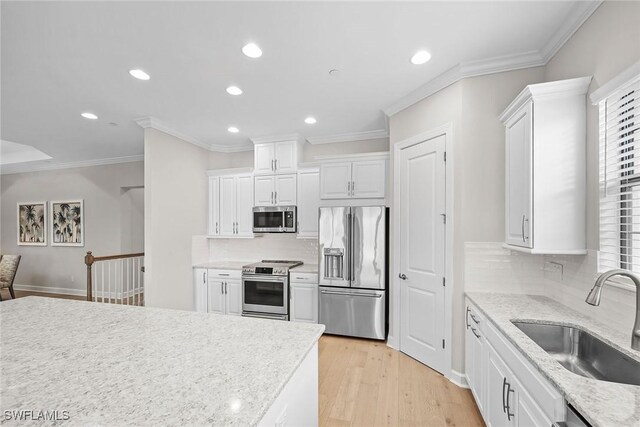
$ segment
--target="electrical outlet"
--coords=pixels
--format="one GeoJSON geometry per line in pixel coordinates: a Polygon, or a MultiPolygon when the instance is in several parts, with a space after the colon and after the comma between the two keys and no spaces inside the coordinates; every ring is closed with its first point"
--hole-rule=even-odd
{"type": "Polygon", "coordinates": [[[563,264],[557,262],[551,261],[545,261],[543,271],[544,269],[544,277],[552,280],[559,281],[563,281],[563,264]]]}

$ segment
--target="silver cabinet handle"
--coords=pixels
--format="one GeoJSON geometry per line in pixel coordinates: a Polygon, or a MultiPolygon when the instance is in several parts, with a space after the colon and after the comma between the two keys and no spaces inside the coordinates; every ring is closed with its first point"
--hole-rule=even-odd
{"type": "Polygon", "coordinates": [[[218,273],[218,276],[227,277],[231,275],[228,273],[218,273]]]}
{"type": "Polygon", "coordinates": [[[480,337],[480,335],[478,334],[476,329],[472,327],[471,328],[472,332],[476,337],[477,338],[479,339],[480,337]]]}
{"type": "Polygon", "coordinates": [[[503,413],[506,413],[507,408],[505,396],[505,389],[507,384],[506,377],[503,377],[502,397],[503,409],[503,413]]]}
{"type": "Polygon", "coordinates": [[[528,227],[526,227],[524,227],[524,223],[528,224],[526,225],[528,226],[529,220],[526,216],[524,217],[523,228],[523,237],[525,241],[529,240],[529,235],[526,235],[524,234],[528,227]]]}
{"type": "Polygon", "coordinates": [[[524,243],[525,241],[525,228],[524,230],[525,215],[522,215],[522,221],[521,225],[522,233],[522,239],[524,243]]]}
{"type": "Polygon", "coordinates": [[[203,283],[206,283],[206,272],[207,271],[203,272],[203,283]]]}
{"type": "Polygon", "coordinates": [[[351,193],[351,183],[349,180],[347,183],[348,192],[347,190],[347,195],[350,195],[351,193]]]}
{"type": "Polygon", "coordinates": [[[271,165],[271,169],[272,171],[276,170],[274,168],[274,161],[272,158],[271,165]]]}
{"type": "Polygon", "coordinates": [[[227,291],[228,287],[227,289],[228,283],[226,282],[224,282],[224,292],[225,294],[229,293],[227,291]]]}
{"type": "Polygon", "coordinates": [[[275,159],[274,162],[274,170],[277,171],[278,167],[277,163],[277,159],[275,159]]]}
{"type": "Polygon", "coordinates": [[[273,203],[274,197],[274,193],[272,190],[271,194],[271,198],[270,199],[272,205],[273,203]]]}
{"type": "Polygon", "coordinates": [[[399,278],[403,280],[407,280],[407,276],[406,275],[402,273],[403,274],[399,274],[399,278]]]}
{"type": "Polygon", "coordinates": [[[354,196],[355,194],[355,181],[351,181],[351,195],[354,196]]]}
{"type": "Polygon", "coordinates": [[[217,221],[215,224],[216,229],[215,227],[215,233],[218,234],[219,230],[218,223],[217,221]]]}
{"type": "Polygon", "coordinates": [[[220,282],[220,284],[221,286],[220,285],[221,294],[224,294],[224,282],[220,282]]]}
{"type": "Polygon", "coordinates": [[[329,291],[321,290],[320,292],[323,294],[339,295],[344,296],[364,297],[373,298],[380,298],[383,296],[380,294],[375,294],[355,293],[351,293],[341,292],[329,291]]]}
{"type": "Polygon", "coordinates": [[[473,313],[469,312],[470,316],[475,323],[478,324],[481,322],[475,317],[473,313]]]}
{"type": "Polygon", "coordinates": [[[274,195],[274,204],[277,204],[278,202],[278,192],[276,191],[274,195]]]}
{"type": "Polygon", "coordinates": [[[468,330],[470,326],[469,321],[469,317],[470,309],[468,306],[466,310],[465,323],[466,323],[466,327],[468,330]]]}
{"type": "Polygon", "coordinates": [[[516,390],[512,389],[510,383],[507,382],[506,403],[506,412],[508,419],[509,422],[514,415],[514,413],[511,413],[510,408],[510,393],[514,393],[515,391],[516,390]]]}

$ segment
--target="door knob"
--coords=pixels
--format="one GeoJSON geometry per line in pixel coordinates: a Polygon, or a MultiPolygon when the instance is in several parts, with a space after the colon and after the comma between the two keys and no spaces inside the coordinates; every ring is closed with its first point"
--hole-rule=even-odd
{"type": "Polygon", "coordinates": [[[407,280],[407,276],[404,274],[399,274],[399,278],[403,280],[407,280]]]}

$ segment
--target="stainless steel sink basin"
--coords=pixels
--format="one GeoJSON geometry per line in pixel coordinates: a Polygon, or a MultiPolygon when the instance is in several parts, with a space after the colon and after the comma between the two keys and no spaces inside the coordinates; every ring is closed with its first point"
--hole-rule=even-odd
{"type": "Polygon", "coordinates": [[[634,385],[640,385],[640,362],[634,360],[587,332],[577,328],[559,325],[513,321],[512,323],[560,363],[563,367],[576,374],[586,377],[604,381],[634,385]]]}

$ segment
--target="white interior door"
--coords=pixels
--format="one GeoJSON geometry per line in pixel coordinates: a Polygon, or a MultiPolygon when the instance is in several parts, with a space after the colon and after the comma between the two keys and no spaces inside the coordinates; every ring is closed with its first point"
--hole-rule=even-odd
{"type": "Polygon", "coordinates": [[[401,312],[400,347],[401,351],[436,370],[443,373],[445,365],[444,338],[445,294],[443,284],[445,269],[445,224],[443,216],[445,212],[445,164],[444,160],[445,136],[440,136],[402,150],[400,155],[401,169],[399,202],[400,206],[400,270],[397,282],[400,286],[401,312]]]}

